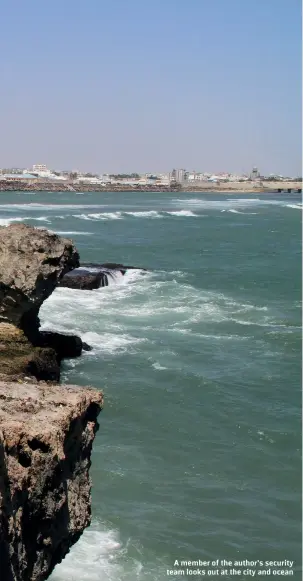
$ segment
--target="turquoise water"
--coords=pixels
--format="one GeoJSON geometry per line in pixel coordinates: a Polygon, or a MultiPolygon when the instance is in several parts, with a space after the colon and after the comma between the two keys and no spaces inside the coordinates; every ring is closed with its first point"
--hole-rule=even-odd
{"type": "MultiPolygon", "coordinates": [[[[161,581],[179,578],[180,574],[168,575],[166,569],[174,569],[174,560],[295,560],[292,579],[300,579],[301,435],[301,199],[292,195],[248,195],[124,193],[0,194],[0,225],[20,220],[47,228],[74,239],[83,261],[98,262],[115,261],[138,266],[109,286],[95,291],[57,290],[41,309],[42,327],[79,333],[94,349],[64,364],[63,381],[104,390],[106,406],[100,417],[100,429],[95,440],[91,472],[93,483],[93,524],[50,578],[54,581],[161,581]],[[149,269],[145,275],[139,267],[149,269]]],[[[184,569],[183,579],[194,578],[184,569]]],[[[247,579],[243,572],[236,578],[247,579]]]]}

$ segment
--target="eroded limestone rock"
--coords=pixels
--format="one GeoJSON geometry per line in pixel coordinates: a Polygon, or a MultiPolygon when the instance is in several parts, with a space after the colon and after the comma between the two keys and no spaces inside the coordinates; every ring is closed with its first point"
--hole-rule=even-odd
{"type": "Polygon", "coordinates": [[[77,540],[90,522],[91,503],[89,470],[92,445],[97,427],[96,419],[102,406],[102,393],[91,389],[72,386],[54,386],[0,382],[0,581],[44,581],[77,540]]]}
{"type": "Polygon", "coordinates": [[[65,274],[79,265],[79,255],[71,240],[62,238],[44,229],[35,228],[19,223],[0,228],[0,374],[21,379],[29,373],[40,380],[58,381],[60,376],[60,362],[62,358],[80,356],[83,346],[81,339],[75,336],[65,336],[58,333],[39,332],[39,319],[38,315],[41,304],[48,298],[65,274]]]}
{"type": "Polygon", "coordinates": [[[11,323],[22,329],[30,339],[34,336],[39,327],[38,311],[43,301],[47,299],[53,291],[62,277],[69,271],[79,266],[79,255],[71,240],[65,239],[44,229],[39,229],[20,223],[16,223],[6,227],[0,227],[0,322],[11,323]]]}

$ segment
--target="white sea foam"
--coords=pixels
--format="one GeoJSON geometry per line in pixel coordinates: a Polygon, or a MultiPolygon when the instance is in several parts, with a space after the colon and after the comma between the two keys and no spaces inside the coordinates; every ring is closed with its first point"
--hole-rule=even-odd
{"type": "Polygon", "coordinates": [[[286,207],[294,209],[298,209],[302,211],[303,207],[302,204],[286,204],[286,207]]]}
{"type": "Polygon", "coordinates": [[[58,210],[65,209],[71,209],[75,210],[80,209],[89,209],[87,210],[105,208],[109,205],[103,204],[104,205],[96,204],[98,205],[86,204],[54,204],[44,203],[28,202],[30,203],[16,204],[0,204],[0,209],[27,209],[35,211],[47,210],[60,209],[58,210]]]}
{"type": "Polygon", "coordinates": [[[72,548],[61,564],[57,565],[49,580],[52,581],[132,581],[139,579],[139,575],[143,565],[135,559],[128,556],[128,546],[129,542],[123,545],[116,530],[107,530],[105,527],[93,525],[85,531],[78,542],[72,548]]]}
{"type": "MultiPolygon", "coordinates": [[[[137,269],[131,269],[127,270],[124,276],[120,270],[108,269],[109,270],[104,269],[107,276],[108,284],[107,286],[111,286],[113,284],[128,284],[137,280],[143,275],[144,275],[144,271],[137,269]]],[[[86,267],[88,271],[93,273],[100,272],[100,268],[96,267],[86,267]]],[[[100,287],[99,291],[100,290],[104,291],[107,287],[100,287]]]]}
{"type": "Polygon", "coordinates": [[[111,270],[113,271],[109,271],[107,275],[108,285],[109,286],[112,284],[121,284],[125,283],[124,276],[119,270],[111,270]]]}
{"type": "Polygon", "coordinates": [[[0,225],[5,226],[7,226],[12,223],[17,222],[24,222],[29,220],[36,221],[43,221],[47,223],[51,223],[49,219],[45,216],[35,217],[23,216],[25,217],[18,217],[4,218],[0,218],[0,225]]]}
{"type": "Polygon", "coordinates": [[[39,216],[41,217],[29,217],[23,218],[23,220],[27,220],[40,221],[44,221],[50,223],[50,222],[49,218],[44,216],[39,216]]]}
{"type": "Polygon", "coordinates": [[[73,217],[80,219],[95,221],[101,220],[104,221],[111,220],[124,219],[128,217],[140,218],[145,219],[155,219],[164,218],[169,216],[188,217],[199,217],[190,210],[183,209],[185,210],[165,211],[157,211],[153,210],[139,211],[118,211],[112,212],[90,213],[73,214],[73,217]]]}
{"type": "Polygon", "coordinates": [[[88,214],[83,214],[84,213],[80,214],[73,214],[73,217],[76,218],[90,221],[94,220],[87,215],[88,214]]]}
{"type": "Polygon", "coordinates": [[[104,333],[100,334],[93,332],[89,331],[81,335],[82,340],[92,346],[94,350],[105,353],[112,354],[129,352],[133,352],[133,346],[146,340],[147,339],[141,338],[137,338],[127,334],[104,333]]]}
{"type": "Polygon", "coordinates": [[[154,362],[152,365],[153,368],[160,371],[162,370],[166,370],[168,368],[164,366],[163,366],[159,363],[158,362],[154,362]]]}
{"type": "Polygon", "coordinates": [[[141,211],[125,212],[126,215],[130,215],[139,218],[159,218],[163,217],[159,213],[158,211],[151,210],[149,211],[141,211]]]}
{"type": "Polygon", "coordinates": [[[108,220],[112,220],[121,219],[122,217],[122,215],[120,211],[115,211],[117,212],[112,212],[96,213],[88,214],[88,217],[93,219],[108,220]]]}
{"type": "MultiPolygon", "coordinates": [[[[248,215],[257,215],[257,213],[253,212],[242,212],[236,209],[231,209],[229,210],[228,211],[228,212],[235,213],[235,214],[248,215]]],[[[222,210],[222,212],[224,211],[226,210],[222,210]]]]}
{"type": "Polygon", "coordinates": [[[120,278],[119,282],[125,285],[130,285],[128,284],[143,281],[143,278],[147,277],[148,280],[151,274],[152,277],[151,273],[146,272],[140,269],[128,269],[122,277],[122,279],[120,278]]]}
{"type": "Polygon", "coordinates": [[[179,210],[177,211],[167,211],[166,213],[174,216],[187,217],[197,217],[197,214],[196,214],[190,210],[179,210]]]}
{"type": "Polygon", "coordinates": [[[107,220],[111,220],[122,219],[122,213],[119,211],[115,212],[93,213],[86,214],[82,213],[83,214],[74,214],[73,217],[90,221],[107,220]]]}
{"type": "Polygon", "coordinates": [[[0,225],[3,226],[7,226],[14,222],[21,222],[25,219],[23,218],[0,218],[0,225]]]}
{"type": "MultiPolygon", "coordinates": [[[[184,273],[144,272],[139,270],[130,270],[108,286],[92,291],[85,291],[62,288],[57,289],[42,306],[40,314],[44,330],[54,330],[79,334],[85,342],[93,346],[92,356],[102,353],[113,356],[123,353],[146,353],[152,349],[157,349],[156,345],[159,337],[165,337],[168,332],[173,331],[194,336],[199,340],[204,340],[207,335],[217,335],[226,340],[225,328],[218,327],[216,332],[207,333],[200,325],[233,323],[235,325],[253,325],[270,326],[274,322],[266,305],[256,305],[243,302],[213,291],[207,291],[184,283],[184,273]]],[[[230,337],[237,334],[236,327],[230,337]]]]}
{"type": "MultiPolygon", "coordinates": [[[[62,325],[62,310],[57,310],[57,316],[52,318],[50,313],[47,308],[46,313],[46,319],[42,321],[41,330],[63,333],[75,334],[80,335],[81,339],[93,348],[93,352],[87,352],[87,355],[94,355],[98,353],[113,355],[127,353],[131,354],[136,352],[136,345],[146,341],[148,339],[141,337],[135,337],[123,332],[123,328],[116,325],[107,324],[107,329],[112,327],[113,332],[111,333],[102,329],[99,333],[95,331],[85,331],[85,320],[84,322],[85,313],[82,312],[82,316],[76,324],[73,318],[76,311],[67,313],[66,321],[62,325]]],[[[91,302],[91,316],[94,316],[95,310],[93,306],[93,302],[91,302]]],[[[86,312],[86,321],[89,321],[89,312],[86,312]]],[[[75,310],[79,309],[79,304],[74,304],[75,310]]],[[[78,291],[81,293],[85,293],[85,291],[78,291]]],[[[58,301],[56,305],[58,309],[58,301]]],[[[89,303],[86,306],[88,309],[89,303]]],[[[54,303],[51,307],[54,308],[54,303]]]]}
{"type": "Polygon", "coordinates": [[[225,211],[230,210],[247,209],[265,206],[277,205],[282,207],[286,204],[281,200],[272,200],[257,198],[233,198],[218,200],[207,198],[189,198],[187,199],[176,199],[172,200],[173,203],[184,206],[185,205],[191,208],[200,209],[225,211]]]}

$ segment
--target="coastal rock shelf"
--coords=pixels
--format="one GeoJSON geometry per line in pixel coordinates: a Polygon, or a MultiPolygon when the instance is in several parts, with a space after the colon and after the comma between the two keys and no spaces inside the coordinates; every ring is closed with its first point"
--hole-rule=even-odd
{"type": "Polygon", "coordinates": [[[42,178],[24,179],[17,176],[8,179],[0,179],[0,191],[24,192],[44,192],[48,193],[57,192],[78,192],[82,193],[87,192],[134,192],[138,193],[143,192],[183,192],[228,193],[267,193],[280,192],[284,191],[289,193],[302,191],[302,182],[299,180],[286,182],[265,180],[263,181],[238,181],[218,182],[194,180],[195,181],[186,181],[181,184],[172,182],[168,185],[159,183],[146,185],[140,184],[134,185],[118,183],[101,184],[91,183],[80,183],[74,180],[61,181],[46,180],[42,178]]]}
{"type": "Polygon", "coordinates": [[[92,444],[98,426],[96,420],[103,403],[102,393],[91,389],[72,386],[54,386],[0,382],[0,571],[1,581],[43,581],[47,579],[56,564],[60,562],[90,522],[91,505],[89,469],[92,444]]]}

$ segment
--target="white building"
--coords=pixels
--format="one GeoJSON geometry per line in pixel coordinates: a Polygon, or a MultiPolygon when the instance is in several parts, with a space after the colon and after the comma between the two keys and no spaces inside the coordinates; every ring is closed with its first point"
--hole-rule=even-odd
{"type": "MultiPolygon", "coordinates": [[[[42,178],[46,178],[48,179],[65,181],[67,179],[63,176],[56,176],[58,175],[52,173],[44,164],[35,164],[32,166],[32,170],[30,170],[34,175],[42,178]]],[[[24,170],[23,173],[27,174],[29,170],[24,170]]]]}
{"type": "Polygon", "coordinates": [[[50,170],[43,164],[34,164],[32,167],[32,172],[39,175],[39,177],[50,177],[52,174],[50,170]]]}
{"type": "Polygon", "coordinates": [[[104,174],[100,176],[101,181],[104,183],[111,183],[111,179],[109,175],[110,174],[104,174]]]}
{"type": "Polygon", "coordinates": [[[99,177],[95,177],[81,176],[82,175],[78,176],[76,181],[80,183],[95,184],[95,185],[100,184],[100,185],[103,183],[101,178],[99,177]]]}
{"type": "Polygon", "coordinates": [[[47,165],[41,164],[34,164],[32,168],[33,172],[37,172],[37,173],[41,171],[43,172],[47,172],[49,171],[46,166],[47,165]]]}
{"type": "Polygon", "coordinates": [[[47,176],[53,180],[66,181],[67,181],[67,178],[64,176],[60,175],[58,176],[54,174],[51,173],[47,176]]]}
{"type": "Polygon", "coordinates": [[[163,174],[162,173],[159,177],[159,181],[158,179],[157,184],[162,185],[170,186],[170,179],[169,175],[163,174]]]}
{"type": "Polygon", "coordinates": [[[188,176],[187,180],[191,182],[198,181],[203,181],[207,180],[207,178],[204,174],[195,172],[190,172],[188,176]]]}

